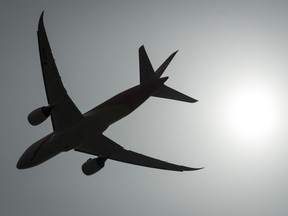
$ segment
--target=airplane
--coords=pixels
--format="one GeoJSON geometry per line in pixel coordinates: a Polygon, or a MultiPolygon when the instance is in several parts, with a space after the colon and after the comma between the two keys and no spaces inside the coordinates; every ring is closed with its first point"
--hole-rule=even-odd
{"type": "Polygon", "coordinates": [[[112,124],[131,113],[151,96],[193,103],[198,101],[169,87],[164,84],[168,77],[161,78],[161,76],[177,52],[177,51],[170,55],[164,63],[155,71],[152,66],[144,47],[144,46],[139,47],[140,76],[140,84],[120,93],[97,106],[84,114],[80,112],[67,93],[64,87],[57,69],[47,36],[43,21],[44,10],[40,17],[37,30],[40,59],[48,105],[36,109],[28,115],[28,120],[31,125],[36,126],[43,122],[51,115],[53,131],[30,146],[22,155],[18,161],[16,167],[20,169],[30,168],[43,163],[62,152],[66,152],[72,150],[96,156],[87,160],[82,166],[82,170],[85,175],[90,175],[94,174],[103,168],[107,159],[147,167],[175,171],[190,171],[202,169],[203,168],[192,168],[174,164],[159,160],[124,148],[104,135],[103,132],[112,124]]]}

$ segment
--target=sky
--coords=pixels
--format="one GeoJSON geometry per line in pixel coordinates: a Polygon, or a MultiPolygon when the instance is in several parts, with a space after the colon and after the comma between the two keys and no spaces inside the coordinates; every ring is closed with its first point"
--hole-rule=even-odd
{"type": "Polygon", "coordinates": [[[119,216],[136,215],[140,216],[153,215],[170,216],[175,215],[232,216],[286,216],[288,212],[288,113],[288,2],[283,0],[203,1],[140,0],[104,1],[32,0],[28,1],[12,0],[2,0],[0,4],[0,41],[1,53],[0,88],[1,102],[0,127],[1,131],[0,142],[0,215],[65,215],[115,215],[119,216]],[[132,114],[108,128],[105,135],[126,148],[170,162],[193,167],[206,167],[202,170],[183,173],[146,168],[112,161],[107,161],[104,169],[92,176],[86,177],[81,170],[81,165],[91,156],[72,151],[61,154],[39,166],[25,170],[16,170],[16,163],[27,147],[53,130],[49,119],[37,127],[30,126],[26,116],[36,108],[47,105],[40,65],[36,32],[39,16],[45,10],[44,22],[59,72],[65,87],[73,101],[83,113],[116,94],[139,83],[138,48],[143,44],[155,69],[174,51],[180,50],[164,73],[170,77],[166,84],[199,100],[194,104],[156,98],[150,98],[132,114]]]}

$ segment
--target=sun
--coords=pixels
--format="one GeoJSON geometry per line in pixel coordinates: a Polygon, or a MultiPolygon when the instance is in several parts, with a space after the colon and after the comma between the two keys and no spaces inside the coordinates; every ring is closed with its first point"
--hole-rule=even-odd
{"type": "Polygon", "coordinates": [[[227,110],[229,125],[233,134],[239,138],[244,139],[254,140],[258,140],[265,139],[271,136],[275,132],[277,124],[277,116],[279,112],[278,104],[274,93],[272,88],[268,86],[258,85],[255,84],[251,85],[247,85],[237,86],[234,91],[231,92],[231,96],[228,102],[228,106],[227,110]]]}

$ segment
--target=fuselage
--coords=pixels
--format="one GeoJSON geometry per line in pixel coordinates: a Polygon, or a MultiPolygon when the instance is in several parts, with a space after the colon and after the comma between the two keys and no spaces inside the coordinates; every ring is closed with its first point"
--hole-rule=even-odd
{"type": "Polygon", "coordinates": [[[31,145],[23,154],[20,158],[17,164],[17,168],[22,169],[29,168],[40,164],[46,161],[60,153],[71,150],[81,145],[90,139],[101,134],[112,124],[131,113],[149,98],[157,88],[161,86],[169,77],[164,77],[145,84],[140,84],[118,94],[92,109],[83,115],[85,117],[78,122],[62,130],[53,132],[31,145]]]}

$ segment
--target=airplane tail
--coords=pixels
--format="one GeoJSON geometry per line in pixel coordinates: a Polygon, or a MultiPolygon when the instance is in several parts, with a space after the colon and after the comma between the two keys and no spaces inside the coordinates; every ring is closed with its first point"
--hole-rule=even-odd
{"type": "MultiPolygon", "coordinates": [[[[140,82],[141,84],[145,84],[157,79],[159,79],[167,67],[178,51],[175,52],[170,55],[155,72],[143,45],[139,49],[139,55],[140,77],[140,82]]],[[[152,95],[152,96],[157,97],[176,100],[192,103],[197,102],[197,100],[190,97],[167,86],[163,84],[163,85],[158,88],[152,95]]]]}

